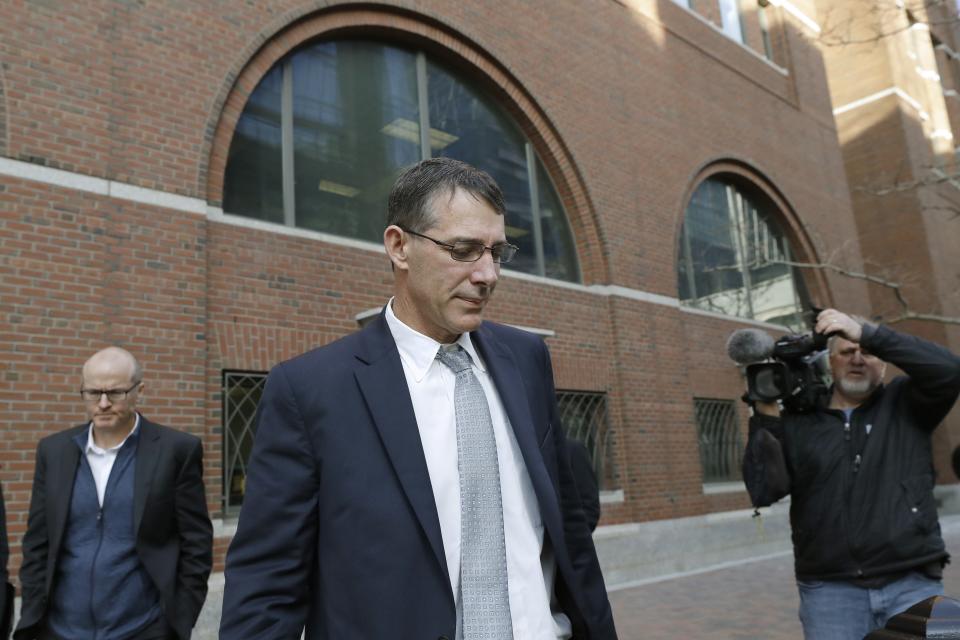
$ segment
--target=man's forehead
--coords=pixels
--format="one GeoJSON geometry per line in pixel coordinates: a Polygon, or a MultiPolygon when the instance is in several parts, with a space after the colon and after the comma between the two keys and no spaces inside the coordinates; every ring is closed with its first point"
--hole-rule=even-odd
{"type": "Polygon", "coordinates": [[[859,344],[838,336],[831,352],[831,355],[841,353],[845,355],[851,354],[859,350],[862,356],[869,356],[874,355],[867,349],[859,344]]]}
{"type": "Polygon", "coordinates": [[[835,351],[845,350],[845,351],[859,348],[859,345],[840,336],[835,336],[835,351]]]}
{"type": "Polygon", "coordinates": [[[440,216],[453,210],[458,199],[470,205],[489,209],[494,214],[501,218],[503,217],[489,201],[479,192],[460,186],[441,188],[432,194],[428,202],[429,209],[434,216],[440,216]]]}
{"type": "Polygon", "coordinates": [[[94,355],[84,364],[82,372],[84,378],[91,377],[116,376],[132,376],[135,370],[135,362],[131,356],[120,350],[104,350],[94,355]]]}

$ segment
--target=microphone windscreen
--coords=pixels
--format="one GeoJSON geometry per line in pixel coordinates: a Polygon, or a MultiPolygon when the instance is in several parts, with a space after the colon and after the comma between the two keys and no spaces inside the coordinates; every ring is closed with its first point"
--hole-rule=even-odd
{"type": "Polygon", "coordinates": [[[775,341],[769,334],[762,330],[752,329],[739,329],[731,334],[727,342],[727,351],[730,358],[739,364],[750,364],[766,360],[774,351],[775,341]]]}

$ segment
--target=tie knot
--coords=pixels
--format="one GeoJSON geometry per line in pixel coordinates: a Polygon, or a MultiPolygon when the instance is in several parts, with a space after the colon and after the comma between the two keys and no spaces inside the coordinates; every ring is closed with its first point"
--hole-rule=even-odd
{"type": "Polygon", "coordinates": [[[471,360],[469,354],[458,345],[453,349],[448,350],[442,347],[438,350],[436,357],[439,361],[449,368],[455,374],[470,368],[471,364],[471,360]]]}

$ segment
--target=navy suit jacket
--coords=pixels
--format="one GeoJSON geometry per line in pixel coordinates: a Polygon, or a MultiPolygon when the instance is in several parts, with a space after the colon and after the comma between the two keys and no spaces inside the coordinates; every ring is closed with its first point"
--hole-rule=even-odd
{"type": "MultiPolygon", "coordinates": [[[[248,469],[246,491],[237,531],[227,555],[220,640],[297,639],[305,626],[307,640],[455,638],[455,603],[446,565],[439,520],[413,408],[396,344],[382,314],[362,331],[278,365],[270,373],[258,411],[258,429],[248,469]]],[[[487,322],[470,335],[488,368],[510,420],[538,500],[545,531],[545,541],[555,552],[557,567],[556,598],[571,620],[576,639],[608,640],[617,638],[593,543],[575,490],[558,415],[549,353],[541,338],[519,330],[487,322]]]]}

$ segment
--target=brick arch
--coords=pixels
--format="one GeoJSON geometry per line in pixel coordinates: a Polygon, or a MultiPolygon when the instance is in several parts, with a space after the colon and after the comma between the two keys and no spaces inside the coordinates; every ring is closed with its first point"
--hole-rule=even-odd
{"type": "MultiPolygon", "coordinates": [[[[799,262],[816,263],[820,261],[815,245],[796,211],[782,191],[761,171],[744,161],[733,158],[724,158],[711,161],[702,166],[691,178],[684,196],[674,235],[674,266],[679,259],[679,240],[686,211],[695,189],[706,179],[717,176],[734,176],[755,188],[772,203],[779,215],[778,219],[799,262]]],[[[804,274],[804,282],[808,288],[811,300],[818,302],[825,307],[833,307],[833,298],[824,269],[805,269],[804,274]]]]}
{"type": "Polygon", "coordinates": [[[296,47],[315,39],[358,35],[420,47],[454,63],[460,71],[466,70],[510,114],[537,151],[564,205],[576,243],[584,284],[610,282],[607,242],[581,172],[555,126],[514,74],[476,43],[437,19],[394,7],[335,2],[315,2],[313,6],[285,14],[263,29],[240,55],[232,71],[227,75],[207,118],[204,152],[197,185],[211,205],[222,205],[226,160],[233,134],[246,102],[260,81],[275,64],[296,47]]]}

